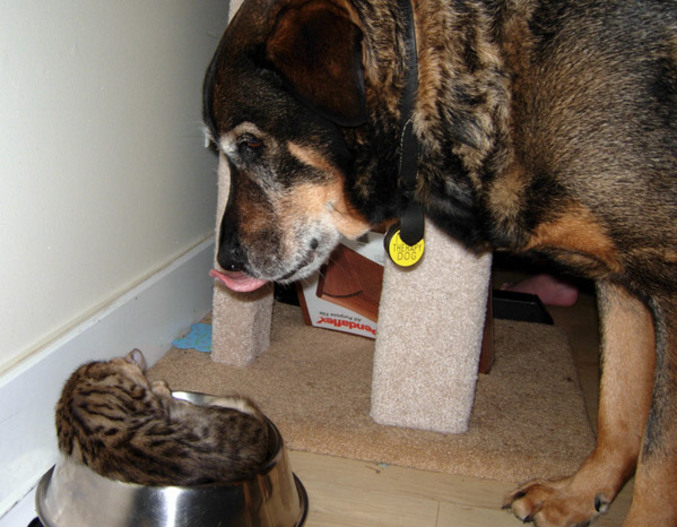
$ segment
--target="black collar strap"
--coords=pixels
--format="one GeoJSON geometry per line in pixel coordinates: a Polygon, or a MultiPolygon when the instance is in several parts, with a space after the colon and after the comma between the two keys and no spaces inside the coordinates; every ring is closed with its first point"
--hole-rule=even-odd
{"type": "Polygon", "coordinates": [[[411,0],[398,0],[403,19],[406,42],[406,76],[400,106],[400,122],[401,126],[399,171],[398,178],[401,182],[403,212],[398,223],[390,227],[384,238],[384,246],[392,261],[400,267],[411,267],[420,261],[424,250],[424,216],[422,207],[415,199],[417,182],[418,142],[413,130],[413,117],[418,85],[417,51],[412,7],[411,0]]]}
{"type": "Polygon", "coordinates": [[[412,246],[417,244],[423,239],[424,231],[424,214],[421,206],[415,199],[417,176],[418,152],[418,142],[413,130],[412,118],[417,95],[418,81],[417,51],[415,30],[411,0],[399,0],[399,5],[404,18],[404,26],[407,43],[406,69],[407,68],[405,84],[400,105],[401,120],[400,157],[399,176],[402,181],[405,204],[404,212],[400,220],[400,237],[407,245],[412,246]]]}

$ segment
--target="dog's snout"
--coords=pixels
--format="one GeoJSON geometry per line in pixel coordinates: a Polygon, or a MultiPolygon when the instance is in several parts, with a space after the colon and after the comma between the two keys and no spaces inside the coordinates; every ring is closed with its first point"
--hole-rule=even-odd
{"type": "Polygon", "coordinates": [[[246,263],[243,250],[239,244],[227,246],[221,243],[217,256],[217,260],[219,264],[224,270],[233,272],[244,271],[246,263]]]}
{"type": "Polygon", "coordinates": [[[223,269],[227,271],[238,272],[244,270],[244,262],[239,256],[242,251],[236,250],[232,250],[226,251],[221,247],[218,254],[217,259],[218,263],[223,269]]]}
{"type": "Polygon", "coordinates": [[[236,272],[245,270],[246,262],[246,255],[243,248],[238,239],[236,231],[230,227],[228,223],[224,221],[222,224],[219,240],[219,246],[217,256],[217,260],[219,264],[224,270],[236,272]]]}

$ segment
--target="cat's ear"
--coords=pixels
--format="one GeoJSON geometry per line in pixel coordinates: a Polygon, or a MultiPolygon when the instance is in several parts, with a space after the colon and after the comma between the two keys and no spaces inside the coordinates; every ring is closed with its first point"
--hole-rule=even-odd
{"type": "Polygon", "coordinates": [[[142,371],[146,371],[147,364],[144,356],[142,352],[138,349],[134,349],[130,351],[126,358],[128,362],[132,363],[136,363],[142,371]]]}

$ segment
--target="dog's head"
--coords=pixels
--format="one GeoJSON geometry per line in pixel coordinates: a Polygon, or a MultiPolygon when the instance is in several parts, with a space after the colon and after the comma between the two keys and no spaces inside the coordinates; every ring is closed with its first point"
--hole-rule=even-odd
{"type": "Polygon", "coordinates": [[[204,118],[209,137],[219,151],[221,163],[227,163],[230,170],[230,193],[219,231],[217,260],[224,272],[216,275],[233,289],[250,290],[267,281],[293,281],[309,275],[325,261],[342,236],[354,239],[370,228],[370,222],[347,198],[346,181],[354,170],[354,158],[344,130],[360,126],[367,119],[362,59],[362,34],[349,5],[337,0],[247,0],[224,34],[206,76],[204,87],[204,118]]]}

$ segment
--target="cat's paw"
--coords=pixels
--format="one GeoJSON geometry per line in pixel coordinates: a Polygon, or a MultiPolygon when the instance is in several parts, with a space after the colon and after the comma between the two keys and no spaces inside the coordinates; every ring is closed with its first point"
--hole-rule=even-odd
{"type": "Polygon", "coordinates": [[[171,391],[166,381],[162,380],[157,380],[152,382],[151,386],[151,390],[157,395],[162,396],[167,396],[171,397],[172,395],[171,391]]]}

